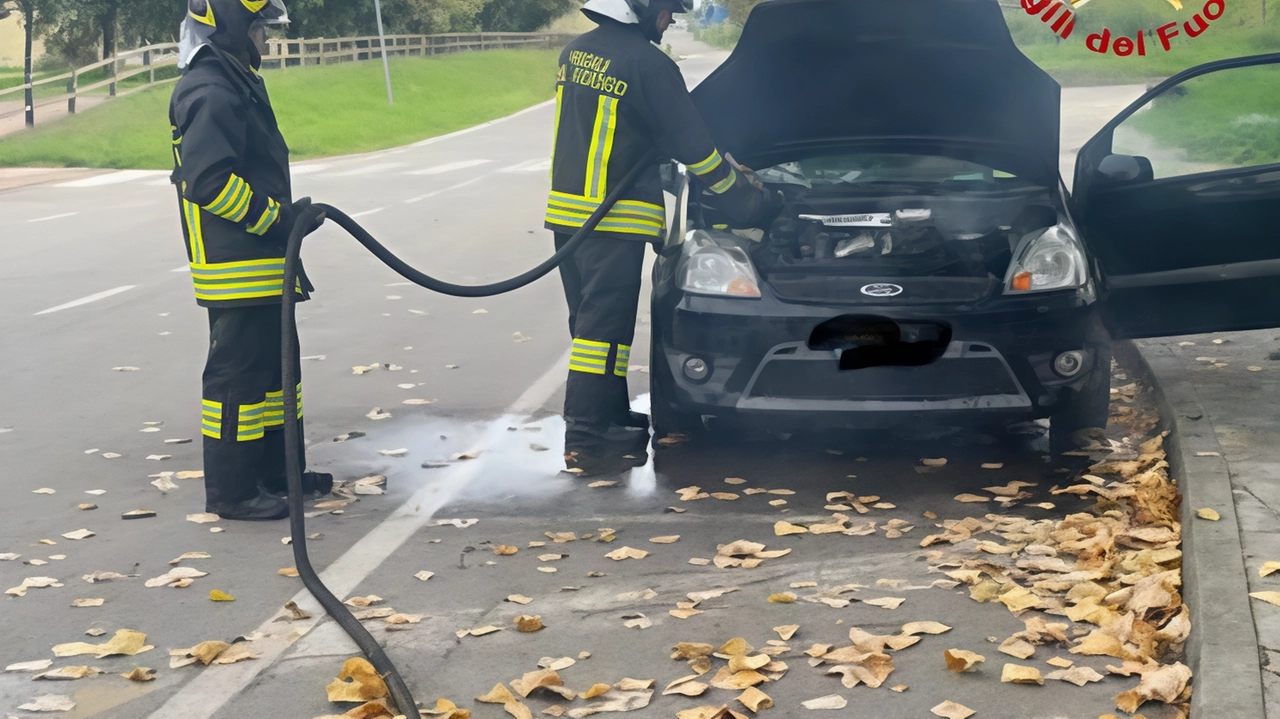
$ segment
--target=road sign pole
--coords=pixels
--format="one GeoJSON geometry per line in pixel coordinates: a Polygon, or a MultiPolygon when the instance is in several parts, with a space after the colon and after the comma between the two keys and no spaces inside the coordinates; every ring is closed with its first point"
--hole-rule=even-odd
{"type": "Polygon", "coordinates": [[[380,4],[380,0],[374,0],[378,31],[386,81],[388,100],[390,105],[394,105],[394,100],[389,70],[389,66],[380,4]]]}

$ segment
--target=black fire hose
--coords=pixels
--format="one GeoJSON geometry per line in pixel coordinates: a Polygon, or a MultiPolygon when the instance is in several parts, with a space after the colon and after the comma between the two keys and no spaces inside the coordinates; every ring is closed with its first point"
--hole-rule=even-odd
{"type": "MultiPolygon", "coordinates": [[[[305,527],[301,447],[297,393],[288,389],[298,385],[294,355],[299,341],[295,320],[296,292],[287,290],[282,293],[281,326],[282,383],[284,399],[284,435],[291,541],[296,567],[303,583],[325,610],[351,637],[385,680],[399,712],[409,719],[422,719],[417,706],[401,675],[380,645],[342,602],[324,584],[309,560],[305,527]]],[[[488,297],[509,292],[531,283],[554,269],[582,244],[622,195],[657,158],[652,152],[640,161],[606,197],[585,223],[560,250],[538,266],[516,277],[489,285],[467,286],[448,283],[423,273],[401,260],[346,214],[328,205],[316,204],[301,213],[290,233],[285,258],[283,287],[291,289],[296,286],[301,245],[306,233],[322,216],[326,216],[349,233],[379,259],[407,280],[438,293],[462,297],[488,297]]]]}

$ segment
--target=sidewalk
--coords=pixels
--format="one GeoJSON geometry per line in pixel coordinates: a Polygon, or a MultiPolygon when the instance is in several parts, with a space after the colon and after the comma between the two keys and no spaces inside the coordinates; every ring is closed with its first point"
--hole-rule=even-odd
{"type": "Polygon", "coordinates": [[[1258,572],[1264,562],[1280,560],[1280,425],[1280,329],[1149,340],[1136,343],[1164,395],[1165,418],[1174,432],[1171,462],[1184,494],[1183,518],[1185,591],[1199,639],[1191,642],[1197,689],[1193,699],[1193,716],[1264,717],[1280,718],[1280,608],[1248,597],[1249,592],[1280,591],[1280,573],[1263,579],[1258,572]],[[1196,511],[1208,506],[1222,514],[1219,523],[1196,518],[1196,511]],[[1222,712],[1213,705],[1220,699],[1232,701],[1241,713],[1222,712]]]}

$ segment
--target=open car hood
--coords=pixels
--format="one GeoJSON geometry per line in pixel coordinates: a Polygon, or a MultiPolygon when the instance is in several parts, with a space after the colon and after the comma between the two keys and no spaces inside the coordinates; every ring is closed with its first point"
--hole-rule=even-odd
{"type": "Polygon", "coordinates": [[[765,166],[831,150],[928,153],[977,162],[1045,186],[1056,186],[1058,177],[1060,86],[1016,48],[996,0],[770,0],[755,7],[731,56],[693,91],[693,98],[718,145],[743,163],[765,166]]]}

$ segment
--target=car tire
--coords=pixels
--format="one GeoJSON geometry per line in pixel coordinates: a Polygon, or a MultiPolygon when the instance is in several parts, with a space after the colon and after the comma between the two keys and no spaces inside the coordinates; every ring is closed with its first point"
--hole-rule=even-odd
{"type": "Polygon", "coordinates": [[[1105,342],[1095,347],[1095,357],[1089,380],[1080,391],[1073,394],[1063,407],[1050,416],[1049,442],[1051,459],[1057,460],[1062,454],[1079,448],[1080,444],[1075,435],[1083,430],[1098,428],[1106,429],[1110,411],[1111,367],[1112,357],[1110,342],[1105,342]]]}
{"type": "Polygon", "coordinates": [[[651,357],[650,394],[650,412],[654,442],[660,440],[669,435],[682,434],[692,438],[703,433],[705,429],[701,415],[682,411],[672,406],[669,399],[670,395],[665,385],[671,381],[656,357],[651,357]]]}

